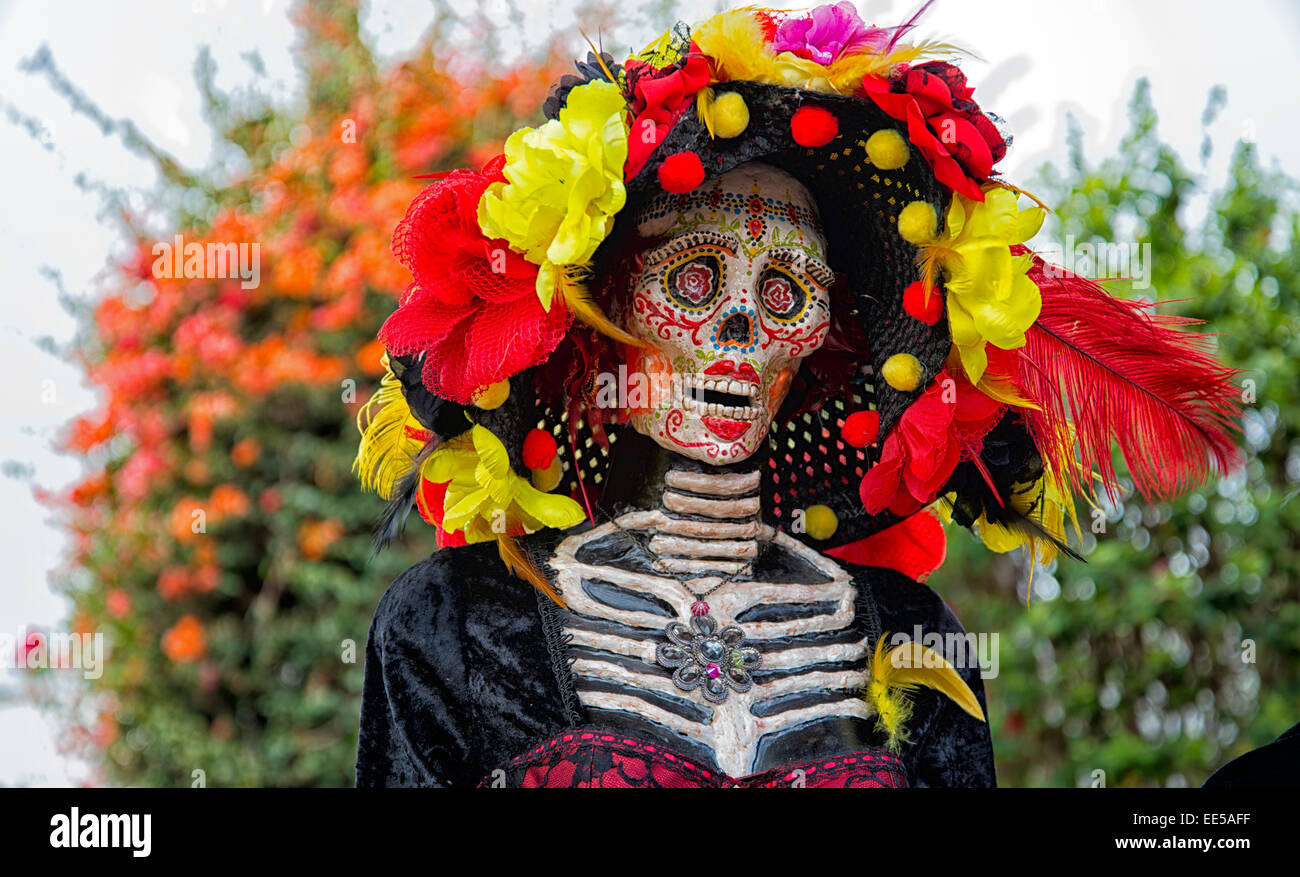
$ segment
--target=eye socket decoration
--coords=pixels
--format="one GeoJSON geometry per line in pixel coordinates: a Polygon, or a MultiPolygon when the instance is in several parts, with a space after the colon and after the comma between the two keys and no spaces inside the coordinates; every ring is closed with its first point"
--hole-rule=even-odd
{"type": "Polygon", "coordinates": [[[760,275],[758,283],[758,297],[764,309],[772,318],[782,321],[794,321],[801,317],[806,310],[810,297],[809,291],[804,283],[790,273],[778,267],[769,267],[760,275]]]}
{"type": "Polygon", "coordinates": [[[721,259],[714,253],[686,252],[675,258],[666,266],[664,274],[664,287],[671,299],[682,308],[694,311],[704,310],[715,301],[722,287],[723,269],[721,259]]]}

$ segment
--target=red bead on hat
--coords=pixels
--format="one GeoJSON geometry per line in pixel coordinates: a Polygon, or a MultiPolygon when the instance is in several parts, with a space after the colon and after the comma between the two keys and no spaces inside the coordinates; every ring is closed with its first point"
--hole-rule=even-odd
{"type": "Polygon", "coordinates": [[[668,156],[660,166],[657,173],[660,184],[665,191],[680,194],[692,191],[704,181],[705,173],[700,157],[693,152],[683,151],[668,156]]]}
{"type": "Polygon", "coordinates": [[[530,469],[545,469],[549,467],[557,452],[557,444],[555,438],[549,433],[541,429],[533,429],[526,435],[522,448],[522,458],[525,466],[530,469]]]}
{"type": "Polygon", "coordinates": [[[879,429],[879,415],[877,411],[871,410],[862,410],[849,415],[846,419],[842,429],[842,436],[845,442],[855,447],[864,448],[872,444],[877,440],[879,429]]]}
{"type": "Polygon", "coordinates": [[[838,132],[838,121],[834,114],[821,107],[808,105],[799,108],[791,118],[791,131],[795,142],[804,147],[820,147],[830,142],[838,132]]]}

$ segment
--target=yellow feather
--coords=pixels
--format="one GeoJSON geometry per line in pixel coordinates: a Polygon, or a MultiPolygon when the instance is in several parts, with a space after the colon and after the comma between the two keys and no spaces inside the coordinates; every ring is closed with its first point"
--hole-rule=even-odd
{"type": "MultiPolygon", "coordinates": [[[[1021,396],[1009,376],[997,374],[987,370],[975,387],[979,391],[998,402],[1016,407],[1039,410],[1039,406],[1021,396]]],[[[961,362],[959,349],[954,344],[944,366],[951,373],[963,373],[963,368],[961,362]]]]}
{"type": "Polygon", "coordinates": [[[580,30],[580,34],[587,43],[590,49],[606,78],[609,82],[617,84],[619,80],[612,72],[604,60],[602,52],[585,32],[580,30]]]}
{"type": "Polygon", "coordinates": [[[1054,211],[1034,194],[1002,180],[990,180],[984,187],[985,191],[994,188],[1001,188],[1026,197],[1035,202],[1038,207],[1050,213],[1054,211]]]}
{"type": "Polygon", "coordinates": [[[897,66],[905,63],[909,64],[921,59],[947,55],[962,54],[961,50],[947,43],[926,42],[913,45],[897,45],[892,52],[883,55],[868,51],[842,56],[827,68],[827,78],[837,93],[853,94],[858,91],[865,76],[889,77],[897,66]]]}
{"type": "Polygon", "coordinates": [[[770,77],[774,56],[766,41],[761,24],[755,16],[756,7],[750,6],[727,11],[715,15],[693,29],[690,35],[703,54],[714,60],[717,80],[752,81],[771,81],[764,76],[770,77]]]}
{"type": "Polygon", "coordinates": [[[711,139],[716,138],[712,112],[715,95],[713,88],[706,86],[697,93],[695,103],[697,116],[700,122],[705,125],[711,139]]]}
{"type": "Polygon", "coordinates": [[[402,391],[400,382],[394,374],[386,354],[381,361],[386,371],[379,388],[358,412],[357,423],[361,436],[353,468],[364,488],[375,492],[385,499],[391,498],[395,485],[410,471],[415,457],[428,441],[429,433],[411,412],[402,391]]]}
{"type": "Polygon", "coordinates": [[[613,323],[592,299],[584,282],[588,272],[579,266],[568,266],[563,270],[557,273],[558,290],[573,315],[594,329],[617,341],[633,346],[642,347],[644,343],[613,323]]]}
{"type": "Polygon", "coordinates": [[[885,651],[884,645],[890,634],[882,634],[877,643],[872,662],[872,677],[867,689],[867,696],[877,713],[879,727],[887,734],[889,747],[896,750],[907,738],[905,723],[911,714],[911,703],[905,694],[921,686],[933,688],[951,699],[964,711],[981,721],[986,720],[976,697],[957,671],[940,654],[912,640],[885,651]]]}
{"type": "Polygon", "coordinates": [[[513,538],[502,534],[497,534],[497,543],[500,556],[508,571],[531,584],[561,607],[567,609],[567,605],[534,562],[519,546],[513,538]]]}
{"type": "Polygon", "coordinates": [[[746,81],[790,85],[849,95],[858,93],[865,76],[889,76],[899,65],[942,55],[962,54],[961,50],[949,44],[936,42],[899,45],[886,54],[865,50],[842,56],[827,67],[787,52],[776,53],[767,42],[755,7],[748,6],[716,14],[692,30],[692,38],[702,53],[713,60],[718,81],[746,81]]]}
{"type": "Polygon", "coordinates": [[[956,250],[936,243],[918,248],[917,260],[921,273],[921,279],[928,304],[928,296],[934,292],[935,287],[940,279],[945,262],[951,260],[959,263],[963,257],[956,250]]]}
{"type": "Polygon", "coordinates": [[[1009,377],[1004,375],[997,375],[986,371],[976,387],[982,393],[1000,403],[1016,407],[1036,410],[1040,410],[1038,406],[1018,393],[1013,383],[1009,377]]]}

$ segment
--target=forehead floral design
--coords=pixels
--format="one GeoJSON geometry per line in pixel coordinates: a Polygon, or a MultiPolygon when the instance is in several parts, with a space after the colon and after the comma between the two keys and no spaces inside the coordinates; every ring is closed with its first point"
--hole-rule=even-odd
{"type": "MultiPolygon", "coordinates": [[[[781,510],[822,503],[840,523],[799,537],[822,548],[842,548],[935,503],[998,552],[1024,545],[1046,558],[1065,548],[1076,493],[1115,489],[1111,447],[1117,443],[1140,493],[1165,497],[1233,464],[1238,403],[1231,371],[1215,360],[1204,339],[1150,304],[1114,299],[1099,285],[1049,266],[1029,248],[1046,211],[996,170],[1010,143],[999,119],[980,106],[949,45],[913,38],[923,9],[897,27],[869,25],[848,1],[798,13],[750,7],[720,13],[694,26],[676,24],[641,52],[622,61],[593,52],[554,87],[543,108],[547,121],[515,132],[486,167],[446,173],[414,200],[394,234],[394,251],[414,279],[378,335],[388,349],[390,373],[360,417],[359,476],[394,502],[380,541],[392,535],[411,507],[436,527],[440,545],[497,539],[507,565],[542,588],[546,584],[511,547],[513,537],[545,527],[571,527],[591,515],[610,430],[626,423],[626,413],[593,404],[594,372],[640,348],[641,363],[660,361],[619,320],[613,288],[638,257],[625,231],[637,215],[702,211],[762,222],[775,209],[790,223],[824,231],[834,273],[832,338],[802,364],[769,437],[771,477],[762,505],[781,524],[781,510]],[[818,210],[721,193],[713,181],[747,161],[773,165],[806,186],[818,210]]],[[[687,302],[717,279],[694,267],[673,278],[687,302]]],[[[774,308],[794,294],[776,278],[764,286],[774,308]]]]}

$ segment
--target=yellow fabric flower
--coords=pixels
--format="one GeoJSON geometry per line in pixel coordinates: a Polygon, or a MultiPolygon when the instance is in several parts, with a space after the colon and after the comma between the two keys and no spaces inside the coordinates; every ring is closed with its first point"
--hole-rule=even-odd
{"type": "Polygon", "coordinates": [[[1041,307],[1041,295],[1036,285],[1026,276],[1032,262],[1030,254],[1012,256],[1009,247],[1026,242],[1040,229],[1046,212],[1038,206],[1020,211],[1016,193],[1000,188],[989,189],[984,202],[974,202],[954,193],[947,215],[945,231],[933,245],[921,248],[927,279],[932,279],[934,268],[942,267],[947,295],[947,312],[951,333],[964,368],[972,383],[979,384],[987,367],[986,342],[1005,350],[1022,347],[1026,342],[1025,331],[1037,320],[1041,307]]]}
{"type": "Polygon", "coordinates": [[[517,533],[520,528],[529,533],[545,527],[568,528],[586,519],[582,507],[571,498],[542,492],[512,470],[504,444],[487,428],[476,424],[468,434],[449,440],[438,447],[424,465],[423,477],[436,484],[448,483],[443,508],[442,530],[449,533],[462,529],[469,543],[495,540],[499,535],[517,533]]]}
{"type": "Polygon", "coordinates": [[[559,117],[536,128],[523,128],[511,134],[505,145],[504,183],[494,183],[486,189],[478,205],[478,224],[487,237],[503,239],[539,267],[536,292],[548,312],[563,265],[585,265],[612,228],[614,218],[627,199],[622,175],[628,152],[626,105],[618,86],[600,79],[571,89],[559,117]]]}

